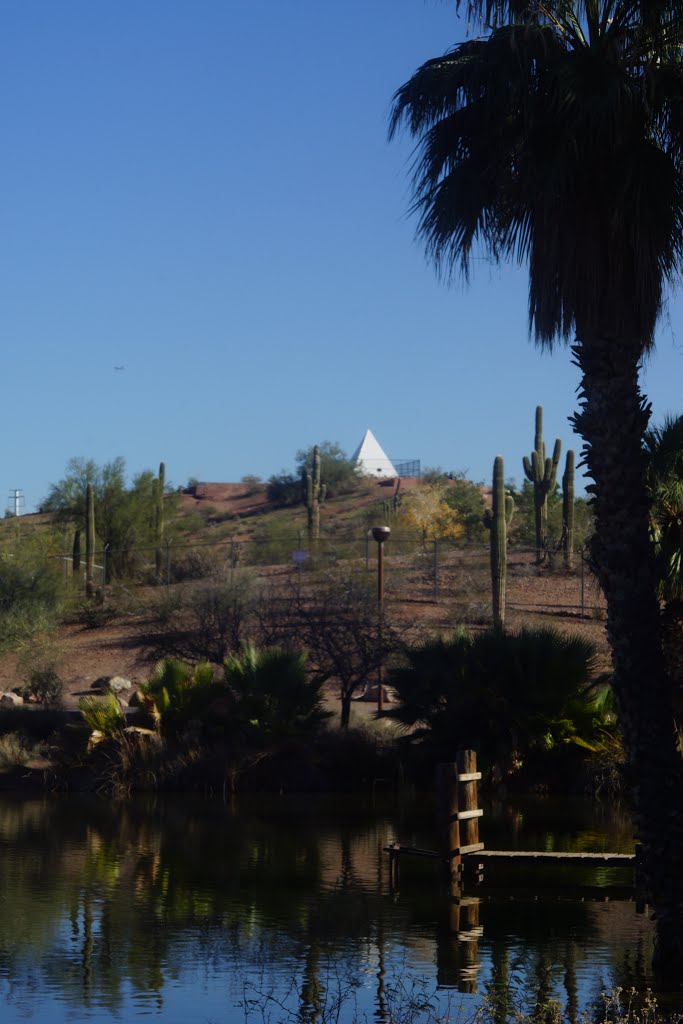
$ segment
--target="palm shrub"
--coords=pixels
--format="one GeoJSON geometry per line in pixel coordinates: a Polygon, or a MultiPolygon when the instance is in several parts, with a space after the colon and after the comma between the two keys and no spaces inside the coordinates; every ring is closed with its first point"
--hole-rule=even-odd
{"type": "Polygon", "coordinates": [[[322,677],[308,675],[306,652],[276,647],[260,649],[247,642],[237,654],[229,655],[224,664],[224,678],[241,721],[250,731],[271,736],[288,736],[313,733],[331,716],[323,709],[322,677]]]}
{"type": "Polygon", "coordinates": [[[399,704],[389,715],[411,730],[410,741],[425,744],[437,759],[451,760],[457,748],[472,747],[478,749],[483,763],[506,773],[520,767],[533,750],[549,750],[571,742],[590,748],[599,740],[608,718],[600,698],[601,687],[592,681],[596,647],[581,636],[566,636],[553,629],[523,629],[515,633],[494,629],[474,636],[461,629],[449,638],[429,641],[406,650],[404,663],[390,671],[387,682],[395,689],[399,704]]]}
{"type": "Polygon", "coordinates": [[[158,661],[148,681],[140,686],[140,690],[150,710],[164,732],[176,731],[194,719],[201,719],[205,714],[211,702],[225,691],[214,678],[214,668],[207,662],[201,662],[194,666],[175,658],[169,657],[158,661]]]}
{"type": "Polygon", "coordinates": [[[100,733],[106,737],[113,737],[121,731],[125,723],[125,718],[120,704],[116,696],[112,693],[108,693],[101,697],[87,695],[80,698],[78,702],[78,708],[91,731],[100,733]]]}

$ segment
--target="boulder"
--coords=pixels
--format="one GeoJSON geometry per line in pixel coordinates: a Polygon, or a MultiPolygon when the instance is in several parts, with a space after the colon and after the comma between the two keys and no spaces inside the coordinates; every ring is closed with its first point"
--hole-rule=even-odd
{"type": "Polygon", "coordinates": [[[16,693],[12,692],[4,692],[0,697],[0,707],[10,707],[23,705],[24,701],[23,697],[16,693]]]}
{"type": "Polygon", "coordinates": [[[117,696],[130,690],[134,687],[131,681],[121,676],[114,676],[109,678],[107,689],[117,695],[117,696]]]}

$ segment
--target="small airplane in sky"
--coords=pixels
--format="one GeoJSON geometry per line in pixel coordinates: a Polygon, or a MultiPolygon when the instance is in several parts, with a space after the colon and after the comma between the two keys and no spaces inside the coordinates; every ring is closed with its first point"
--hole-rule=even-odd
{"type": "Polygon", "coordinates": [[[116,365],[118,366],[114,366],[114,370],[117,371],[121,371],[125,370],[125,366],[121,365],[120,366],[116,365]]]}

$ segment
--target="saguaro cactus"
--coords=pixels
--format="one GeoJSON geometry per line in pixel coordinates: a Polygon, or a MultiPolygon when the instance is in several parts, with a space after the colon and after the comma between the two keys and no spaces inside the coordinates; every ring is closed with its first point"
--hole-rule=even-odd
{"type": "Polygon", "coordinates": [[[484,524],[490,531],[490,557],[492,588],[492,604],[494,624],[499,627],[504,626],[505,612],[507,554],[507,527],[511,520],[514,508],[513,497],[505,492],[504,477],[504,465],[502,456],[495,457],[493,471],[492,508],[484,512],[484,524]]]}
{"type": "Polygon", "coordinates": [[[164,516],[165,467],[165,462],[161,462],[159,466],[159,471],[155,486],[154,500],[155,498],[154,521],[155,549],[155,569],[157,578],[161,578],[163,567],[164,516]]]}
{"type": "Polygon", "coordinates": [[[86,597],[93,597],[94,589],[93,579],[94,573],[95,535],[95,521],[94,490],[92,484],[88,483],[86,487],[86,597]]]}
{"type": "Polygon", "coordinates": [[[313,449],[312,466],[311,471],[306,471],[306,504],[308,515],[308,535],[310,544],[317,541],[320,535],[320,505],[324,502],[327,488],[325,484],[321,483],[321,462],[319,445],[315,445],[313,449]]]}
{"type": "Polygon", "coordinates": [[[542,433],[543,410],[540,405],[536,407],[534,449],[529,457],[523,457],[523,466],[526,477],[533,484],[534,496],[536,551],[536,562],[540,563],[547,544],[547,494],[555,488],[558,464],[561,452],[561,440],[556,438],[552,457],[546,458],[546,451],[542,433]]]}
{"type": "Polygon", "coordinates": [[[76,527],[74,534],[74,538],[72,552],[72,575],[76,576],[80,573],[81,555],[81,529],[76,527]]]}
{"type": "Polygon", "coordinates": [[[571,449],[567,451],[565,469],[562,480],[563,504],[563,548],[565,569],[573,569],[574,555],[574,453],[571,449]]]}

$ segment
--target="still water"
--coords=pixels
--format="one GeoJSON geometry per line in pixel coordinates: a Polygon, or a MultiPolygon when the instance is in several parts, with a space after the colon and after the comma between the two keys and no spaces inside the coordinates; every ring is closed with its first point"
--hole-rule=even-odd
{"type": "MultiPolygon", "coordinates": [[[[79,1021],[151,1021],[235,1024],[239,1022],[429,1021],[439,1012],[461,1022],[470,1018],[484,997],[493,997],[492,1018],[501,1022],[510,1008],[541,992],[557,998],[570,1012],[588,1005],[606,986],[646,982],[653,927],[646,913],[637,913],[627,868],[571,872],[489,868],[485,882],[462,907],[454,907],[444,895],[434,863],[415,860],[403,866],[399,891],[391,890],[384,846],[393,841],[425,848],[435,845],[430,804],[369,806],[341,799],[314,802],[283,799],[275,803],[170,800],[114,805],[105,801],[54,798],[0,801],[0,1019],[4,1024],[79,1021]],[[420,999],[434,1008],[413,1012],[420,999]]],[[[489,848],[632,851],[630,823],[616,808],[540,800],[484,806],[483,838],[489,848]]]]}

